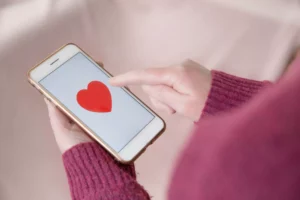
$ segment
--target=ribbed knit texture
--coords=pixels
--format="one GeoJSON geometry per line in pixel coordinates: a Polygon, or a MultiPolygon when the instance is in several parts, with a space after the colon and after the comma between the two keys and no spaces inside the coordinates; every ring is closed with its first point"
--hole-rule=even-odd
{"type": "MultiPolygon", "coordinates": [[[[201,120],[196,126],[190,140],[186,145],[174,172],[168,196],[170,200],[293,200],[300,200],[300,90],[300,57],[293,64],[291,71],[282,78],[279,82],[264,89],[246,104],[238,109],[201,120]]],[[[229,105],[236,97],[233,93],[223,100],[229,105]]],[[[246,90],[241,82],[237,80],[235,88],[242,88],[241,92],[246,90]]],[[[220,101],[208,102],[215,108],[220,108],[215,103],[220,101]]],[[[232,81],[227,78],[222,78],[224,84],[232,81]]],[[[246,100],[252,92],[250,91],[244,95],[246,100]]],[[[255,84],[254,89],[261,84],[255,84]]]]}
{"type": "Polygon", "coordinates": [[[251,80],[234,76],[218,71],[212,70],[212,83],[209,95],[202,113],[202,117],[209,115],[214,115],[217,113],[230,110],[232,108],[236,108],[240,106],[246,102],[258,92],[264,86],[270,84],[269,82],[265,81],[264,82],[251,80]]]}
{"type": "Polygon", "coordinates": [[[123,165],[114,160],[99,144],[93,143],[83,143],[85,144],[80,144],[72,148],[62,155],[69,183],[71,194],[73,200],[122,200],[148,200],[150,198],[146,191],[136,181],[136,175],[133,165],[123,165]]]}
{"type": "MultiPolygon", "coordinates": [[[[66,152],[63,156],[64,163],[69,182],[72,200],[145,200],[150,198],[146,191],[136,181],[136,177],[133,165],[123,165],[118,163],[104,150],[97,143],[84,143],[76,146],[66,152]]],[[[206,105],[203,111],[204,115],[213,115],[218,112],[227,110],[240,105],[250,99],[252,95],[257,93],[266,83],[254,81],[231,76],[221,72],[213,71],[212,73],[213,77],[212,86],[206,105]]],[[[202,174],[201,170],[205,164],[201,161],[193,162],[200,154],[196,152],[192,156],[187,151],[185,154],[191,163],[180,165],[183,169],[176,176],[181,177],[180,182],[176,182],[176,189],[170,191],[175,195],[171,195],[171,200],[195,200],[200,198],[184,198],[187,196],[179,194],[184,194],[183,188],[188,188],[192,195],[198,194],[199,187],[199,183],[190,177],[184,178],[186,173],[193,169],[197,169],[197,173],[202,174]]],[[[205,152],[205,145],[200,145],[194,144],[193,148],[205,152]]],[[[201,200],[211,200],[208,198],[201,200]]],[[[210,177],[214,174],[208,174],[210,177]]]]}

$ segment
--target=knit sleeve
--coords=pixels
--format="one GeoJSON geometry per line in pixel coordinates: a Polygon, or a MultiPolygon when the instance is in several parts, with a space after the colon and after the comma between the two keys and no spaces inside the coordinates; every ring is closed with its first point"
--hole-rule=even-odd
{"type": "Polygon", "coordinates": [[[212,70],[212,82],[211,87],[208,98],[207,98],[205,106],[202,112],[202,117],[210,115],[214,115],[218,113],[223,111],[227,111],[233,108],[237,107],[241,105],[249,100],[256,94],[265,86],[272,83],[265,81],[257,81],[238,77],[231,75],[218,71],[212,70]]]}
{"type": "Polygon", "coordinates": [[[150,200],[148,193],[144,190],[142,186],[137,183],[134,165],[123,165],[114,160],[105,150],[95,143],[84,143],[76,146],[64,153],[63,160],[68,179],[71,195],[73,200],[150,200]]]}
{"type": "Polygon", "coordinates": [[[279,82],[269,87],[254,98],[246,106],[233,112],[211,118],[206,120],[202,120],[195,129],[195,132],[186,146],[184,152],[178,162],[178,166],[174,173],[174,177],[171,182],[171,188],[169,194],[169,199],[176,199],[205,200],[300,200],[300,125],[299,121],[300,117],[300,57],[293,62],[291,71],[281,78],[279,82]]]}

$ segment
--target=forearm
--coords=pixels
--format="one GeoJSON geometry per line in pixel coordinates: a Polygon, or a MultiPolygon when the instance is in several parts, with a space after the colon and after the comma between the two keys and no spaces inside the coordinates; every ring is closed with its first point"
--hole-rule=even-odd
{"type": "Polygon", "coordinates": [[[224,112],[229,110],[240,106],[244,103],[248,101],[254,96],[265,86],[272,83],[265,81],[258,81],[247,79],[241,78],[234,76],[218,71],[212,71],[212,82],[210,91],[208,96],[206,102],[205,106],[202,112],[202,117],[208,116],[210,115],[214,115],[220,112],[224,112]]]}
{"type": "Polygon", "coordinates": [[[76,146],[64,153],[63,158],[64,164],[68,178],[72,200],[94,200],[98,199],[109,200],[118,200],[122,199],[127,200],[146,200],[150,199],[149,195],[143,188],[143,187],[136,182],[136,177],[134,167],[133,165],[123,165],[114,160],[109,154],[96,143],[85,143],[76,146]]]}

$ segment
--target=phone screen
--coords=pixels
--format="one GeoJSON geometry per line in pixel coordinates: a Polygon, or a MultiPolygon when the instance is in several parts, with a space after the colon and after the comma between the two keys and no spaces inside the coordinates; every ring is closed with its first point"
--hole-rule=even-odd
{"type": "Polygon", "coordinates": [[[145,108],[124,90],[121,88],[111,86],[108,82],[109,78],[101,69],[92,62],[82,53],[78,53],[39,82],[46,90],[54,96],[67,108],[104,141],[118,153],[156,117],[145,108]]]}

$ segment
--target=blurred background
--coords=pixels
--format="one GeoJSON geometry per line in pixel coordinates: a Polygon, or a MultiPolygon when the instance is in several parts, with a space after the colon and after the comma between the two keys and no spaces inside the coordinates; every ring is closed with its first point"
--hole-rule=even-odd
{"type": "MultiPolygon", "coordinates": [[[[40,200],[65,200],[70,199],[66,176],[62,165],[61,156],[56,146],[50,127],[43,99],[27,82],[26,72],[50,53],[68,42],[76,43],[98,60],[103,62],[108,71],[116,74],[133,69],[155,66],[162,66],[178,63],[184,59],[190,58],[211,69],[216,69],[240,76],[260,80],[276,80],[281,76],[292,51],[300,44],[300,0],[294,0],[146,0],[0,0],[0,199],[11,200],[21,199],[40,200]]],[[[154,200],[164,200],[173,165],[181,148],[188,137],[192,123],[177,116],[160,115],[166,120],[168,128],[164,135],[148,149],[136,162],[139,181],[150,193],[154,200]]],[[[132,88],[134,92],[146,102],[149,102],[139,88],[132,88]]]]}

